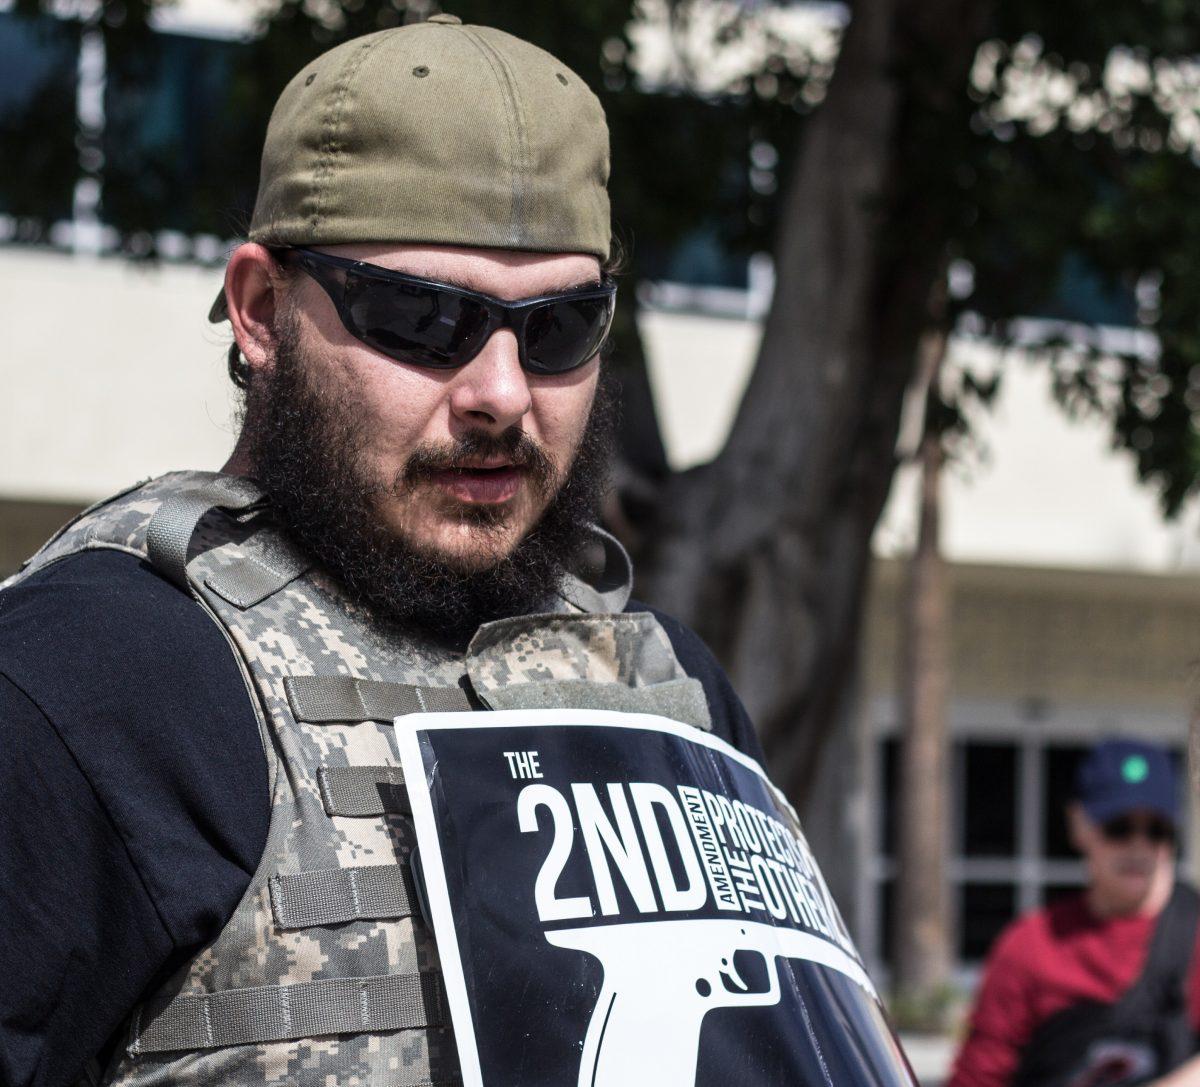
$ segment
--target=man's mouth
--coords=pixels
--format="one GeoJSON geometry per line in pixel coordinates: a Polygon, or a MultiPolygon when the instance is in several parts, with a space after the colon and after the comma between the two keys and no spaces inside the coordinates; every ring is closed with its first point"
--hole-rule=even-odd
{"type": "Polygon", "coordinates": [[[483,505],[495,505],[507,502],[515,497],[521,485],[525,469],[506,459],[498,458],[470,459],[432,473],[432,480],[436,486],[460,502],[483,505]]]}
{"type": "Polygon", "coordinates": [[[1125,878],[1135,878],[1142,879],[1150,877],[1155,869],[1152,861],[1127,860],[1119,863],[1116,867],[1118,875],[1125,878]]]}

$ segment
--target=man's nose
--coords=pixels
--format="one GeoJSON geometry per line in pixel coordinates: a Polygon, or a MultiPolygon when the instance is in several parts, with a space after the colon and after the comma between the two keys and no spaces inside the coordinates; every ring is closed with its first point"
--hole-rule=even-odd
{"type": "Polygon", "coordinates": [[[461,369],[452,386],[450,404],[453,414],[473,427],[499,433],[518,423],[531,408],[531,395],[525,371],[520,366],[517,342],[512,330],[501,329],[492,335],[480,353],[461,369]]]}

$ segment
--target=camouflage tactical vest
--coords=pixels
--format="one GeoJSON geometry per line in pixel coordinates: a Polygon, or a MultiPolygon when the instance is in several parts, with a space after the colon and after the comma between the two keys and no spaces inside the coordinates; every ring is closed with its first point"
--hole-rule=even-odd
{"type": "Polygon", "coordinates": [[[409,862],[414,840],[391,720],[398,715],[427,710],[508,709],[571,706],[657,712],[709,728],[703,690],[684,673],[662,628],[650,614],[620,614],[628,596],[628,561],[610,539],[619,574],[594,586],[569,574],[552,612],[481,625],[464,655],[433,649],[376,620],[281,535],[258,489],[246,479],[209,473],[175,473],[146,483],[86,511],[40,550],[8,584],[69,555],[91,548],[118,549],[145,558],[194,597],[219,625],[238,659],[258,720],[269,767],[272,816],[262,860],[237,908],[215,940],[132,1013],[124,1044],[98,1079],[130,1087],[187,1083],[326,1087],[436,1087],[460,1083],[435,943],[420,915],[409,862]]]}

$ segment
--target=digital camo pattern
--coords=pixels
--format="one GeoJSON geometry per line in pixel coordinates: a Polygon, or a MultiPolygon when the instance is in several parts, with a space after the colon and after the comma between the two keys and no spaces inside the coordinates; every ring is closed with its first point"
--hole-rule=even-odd
{"type": "MultiPolygon", "coordinates": [[[[212,509],[200,522],[189,549],[188,578],[193,591],[229,634],[254,692],[271,770],[273,812],[263,857],[240,905],[217,938],[140,1009],[131,1020],[128,1049],[116,1055],[103,1081],[125,1087],[203,1083],[337,1087],[438,1087],[460,1083],[453,1039],[448,1029],[428,1028],[238,1045],[161,1053],[138,1052],[141,1033],[177,998],[254,987],[438,970],[437,947],[419,917],[368,919],[284,931],[276,925],[270,894],[271,877],[325,869],[406,864],[414,842],[411,824],[404,816],[330,817],[322,804],[317,775],[320,767],[399,764],[393,727],[385,722],[310,724],[295,720],[283,685],[286,676],[336,675],[428,686],[459,685],[465,675],[479,696],[513,683],[575,680],[645,686],[684,676],[665,633],[652,616],[567,614],[520,617],[482,626],[464,656],[418,644],[345,598],[335,581],[318,569],[296,578],[253,607],[236,608],[210,587],[249,556],[287,549],[260,508],[236,518],[212,509]]],[[[83,514],[40,551],[12,581],[77,551],[97,547],[117,548],[145,557],[147,527],[165,499],[212,477],[193,473],[176,473],[147,483],[83,514]]]]}
{"type": "Polygon", "coordinates": [[[685,677],[665,632],[650,613],[596,616],[583,623],[574,615],[544,616],[532,624],[526,616],[485,624],[473,638],[468,649],[467,668],[473,687],[486,699],[485,691],[515,683],[578,680],[634,686],[646,686],[685,677]]]}

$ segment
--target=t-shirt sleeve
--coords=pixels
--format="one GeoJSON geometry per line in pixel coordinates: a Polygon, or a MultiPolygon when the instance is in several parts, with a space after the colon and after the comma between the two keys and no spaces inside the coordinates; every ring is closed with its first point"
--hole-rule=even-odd
{"type": "Polygon", "coordinates": [[[0,854],[0,1080],[11,1087],[68,1084],[113,1033],[172,948],[172,943],[118,832],[83,772],[38,706],[5,676],[0,675],[0,854]]]}
{"type": "Polygon", "coordinates": [[[1007,1087],[1018,1067],[1022,1050],[1033,1032],[1035,1009],[1032,990],[1033,980],[1027,962],[1028,942],[1024,928],[1019,922],[1001,934],[986,964],[982,980],[970,1018],[968,1033],[955,1061],[947,1087],[1007,1087]]]}
{"type": "Polygon", "coordinates": [[[218,933],[241,898],[260,860],[270,818],[267,766],[254,709],[236,660],[218,626],[192,600],[132,555],[100,549],[63,560],[0,592],[0,1026],[0,1082],[7,1087],[65,1087],[76,1082],[85,1063],[123,1041],[123,1023],[137,1003],[218,933]]]}
{"type": "Polygon", "coordinates": [[[1200,932],[1198,932],[1193,945],[1190,972],[1187,984],[1187,995],[1190,1020],[1194,1034],[1200,1039],[1200,932]]]}
{"type": "Polygon", "coordinates": [[[667,634],[677,657],[685,672],[703,685],[713,725],[713,732],[736,748],[766,766],[765,756],[749,716],[728,677],[704,642],[689,628],[669,615],[640,603],[631,602],[630,610],[648,611],[657,619],[667,634]]]}

